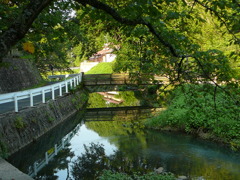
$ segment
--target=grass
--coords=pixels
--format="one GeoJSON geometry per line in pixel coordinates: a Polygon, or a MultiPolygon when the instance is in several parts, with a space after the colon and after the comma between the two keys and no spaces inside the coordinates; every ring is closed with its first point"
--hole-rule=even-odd
{"type": "MultiPolygon", "coordinates": [[[[70,71],[53,71],[53,75],[61,75],[72,74],[76,74],[80,73],[80,70],[78,69],[74,69],[70,71]]],[[[41,76],[45,79],[47,79],[49,75],[50,77],[52,75],[52,71],[49,71],[43,74],[42,72],[41,76]]]]}
{"type": "Polygon", "coordinates": [[[114,62],[103,62],[101,63],[100,63],[95,66],[87,72],[84,74],[109,74],[113,73],[113,68],[114,62]]]}

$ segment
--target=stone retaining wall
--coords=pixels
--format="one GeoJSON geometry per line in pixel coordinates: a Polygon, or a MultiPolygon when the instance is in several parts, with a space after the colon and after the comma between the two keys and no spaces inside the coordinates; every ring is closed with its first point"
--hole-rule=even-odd
{"type": "Polygon", "coordinates": [[[0,144],[3,144],[0,147],[0,155],[2,148],[2,152],[5,146],[9,155],[17,151],[27,145],[41,136],[61,122],[72,115],[78,110],[82,109],[88,100],[88,96],[86,91],[82,90],[72,94],[66,95],[55,100],[50,100],[45,104],[41,104],[37,106],[23,110],[17,113],[10,113],[4,114],[0,116],[0,144]]]}
{"type": "Polygon", "coordinates": [[[5,93],[13,92],[22,90],[23,89],[32,87],[35,85],[39,84],[42,80],[40,74],[37,69],[31,61],[24,59],[8,58],[5,59],[3,59],[4,67],[1,63],[0,66],[0,94],[5,93]]]}

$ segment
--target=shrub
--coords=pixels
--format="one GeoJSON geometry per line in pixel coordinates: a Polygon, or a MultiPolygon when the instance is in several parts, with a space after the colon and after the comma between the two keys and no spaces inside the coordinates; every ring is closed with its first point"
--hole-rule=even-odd
{"type": "Polygon", "coordinates": [[[235,146],[239,146],[240,134],[240,106],[238,105],[236,100],[239,99],[239,95],[236,92],[229,95],[225,92],[221,90],[216,91],[212,85],[185,85],[174,90],[170,100],[167,110],[163,112],[157,117],[155,117],[146,122],[147,127],[152,127],[157,126],[160,128],[168,126],[175,127],[183,129],[187,132],[193,132],[200,131],[211,134],[216,137],[220,138],[224,141],[229,143],[235,146]]]}
{"type": "Polygon", "coordinates": [[[17,116],[14,122],[14,124],[17,129],[21,129],[25,127],[26,124],[24,122],[22,117],[18,116],[17,116]]]}

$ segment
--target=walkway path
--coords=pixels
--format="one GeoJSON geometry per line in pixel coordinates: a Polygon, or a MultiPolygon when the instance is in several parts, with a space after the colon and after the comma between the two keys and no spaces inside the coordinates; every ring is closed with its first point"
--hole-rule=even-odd
{"type": "Polygon", "coordinates": [[[32,180],[34,179],[29,176],[23,173],[9,163],[3,159],[0,158],[0,180],[32,180]]]}

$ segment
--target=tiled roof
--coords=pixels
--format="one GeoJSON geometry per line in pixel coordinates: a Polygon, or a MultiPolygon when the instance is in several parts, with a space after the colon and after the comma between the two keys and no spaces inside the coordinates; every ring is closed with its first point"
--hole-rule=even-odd
{"type": "Polygon", "coordinates": [[[102,50],[97,52],[96,54],[101,54],[102,55],[110,53],[114,52],[113,51],[113,49],[104,49],[102,50]]]}

